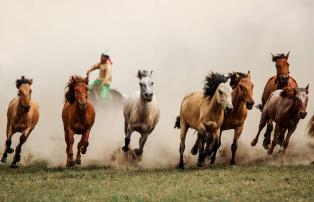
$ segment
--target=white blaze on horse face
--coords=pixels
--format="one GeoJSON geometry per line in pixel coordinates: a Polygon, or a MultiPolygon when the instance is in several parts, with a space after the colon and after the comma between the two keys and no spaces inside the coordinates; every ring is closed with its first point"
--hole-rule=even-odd
{"type": "Polygon", "coordinates": [[[296,96],[299,101],[300,101],[301,105],[300,113],[301,112],[306,112],[307,105],[308,101],[308,94],[304,91],[300,91],[298,92],[297,92],[296,96]]]}
{"type": "Polygon", "coordinates": [[[153,84],[154,84],[152,80],[151,79],[151,73],[150,75],[142,78],[139,83],[140,83],[140,88],[141,96],[144,100],[149,102],[152,101],[153,95],[153,84]]]}
{"type": "Polygon", "coordinates": [[[231,87],[228,82],[226,83],[221,83],[218,87],[216,91],[218,91],[218,101],[223,107],[225,111],[229,111],[233,110],[232,97],[232,91],[233,91],[231,87]]]}

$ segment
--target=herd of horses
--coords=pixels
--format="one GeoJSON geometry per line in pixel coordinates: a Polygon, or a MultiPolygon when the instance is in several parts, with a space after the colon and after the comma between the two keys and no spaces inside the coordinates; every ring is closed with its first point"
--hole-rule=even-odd
{"type": "MultiPolygon", "coordinates": [[[[180,129],[180,144],[179,151],[180,155],[179,168],[184,169],[184,156],[186,135],[189,128],[196,131],[197,137],[194,145],[191,150],[192,155],[198,154],[198,166],[203,166],[206,157],[210,158],[210,163],[214,164],[217,152],[221,144],[222,131],[234,129],[234,137],[231,147],[232,155],[230,164],[236,164],[236,158],[237,144],[243,130],[248,111],[253,109],[255,103],[253,99],[253,85],[250,71],[246,73],[238,72],[223,74],[211,72],[206,78],[203,90],[190,93],[183,98],[180,109],[180,114],[175,121],[175,128],[180,129]]],[[[281,146],[280,152],[284,155],[288,146],[290,138],[297,127],[299,121],[307,116],[307,109],[309,85],[303,88],[299,87],[296,81],[289,73],[288,54],[271,55],[277,70],[277,74],[269,79],[264,89],[262,97],[262,104],[255,106],[262,111],[257,135],[251,142],[252,147],[256,145],[262,129],[267,125],[263,143],[263,147],[272,155],[275,145],[281,146]],[[271,139],[274,122],[275,126],[273,138],[271,139]]],[[[85,154],[89,145],[88,141],[90,132],[95,121],[95,110],[92,103],[88,100],[89,92],[88,87],[89,79],[74,75],[70,77],[69,81],[66,87],[64,106],[62,112],[67,158],[66,166],[70,167],[81,164],[81,154],[85,154]],[[82,135],[77,147],[77,154],[74,161],[73,154],[74,134],[82,135]]],[[[143,153],[145,142],[158,123],[160,115],[160,110],[153,91],[152,71],[139,70],[138,75],[140,90],[128,97],[123,98],[124,103],[123,110],[124,120],[125,144],[122,148],[122,152],[128,152],[132,133],[136,131],[140,133],[139,148],[133,150],[135,155],[140,157],[143,153]]],[[[19,93],[9,104],[7,112],[7,123],[5,149],[1,162],[6,163],[8,154],[15,152],[11,146],[13,134],[19,132],[21,134],[11,166],[16,167],[21,158],[21,150],[23,145],[39,120],[39,105],[31,99],[32,90],[31,86],[33,81],[23,76],[15,82],[19,93]]],[[[314,138],[314,115],[310,120],[308,126],[308,134],[314,138]]]]}

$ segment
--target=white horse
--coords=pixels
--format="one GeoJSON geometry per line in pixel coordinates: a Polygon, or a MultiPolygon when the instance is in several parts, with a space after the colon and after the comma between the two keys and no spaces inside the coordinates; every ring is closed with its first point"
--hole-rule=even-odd
{"type": "Polygon", "coordinates": [[[153,82],[151,78],[152,76],[152,71],[143,70],[139,70],[137,76],[139,79],[140,90],[129,97],[125,99],[123,112],[125,120],[125,146],[122,147],[123,152],[127,152],[129,149],[129,144],[131,139],[131,134],[135,131],[141,134],[141,137],[139,141],[139,148],[133,150],[137,156],[142,156],[144,146],[148,136],[153,131],[159,120],[160,112],[155,96],[153,94],[153,82]]]}

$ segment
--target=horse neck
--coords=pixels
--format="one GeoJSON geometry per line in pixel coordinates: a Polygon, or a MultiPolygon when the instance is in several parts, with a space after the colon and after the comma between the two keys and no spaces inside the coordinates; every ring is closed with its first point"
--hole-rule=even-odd
{"type": "Polygon", "coordinates": [[[78,115],[79,119],[84,120],[86,118],[85,114],[87,110],[87,105],[89,104],[86,104],[86,108],[84,110],[80,109],[77,101],[76,100],[73,104],[75,111],[76,114],[80,114],[78,115]]]}
{"type": "Polygon", "coordinates": [[[22,107],[22,105],[19,99],[18,98],[17,112],[17,114],[21,115],[26,114],[29,112],[25,112],[22,107]]]}
{"type": "Polygon", "coordinates": [[[210,114],[211,113],[218,114],[222,112],[223,110],[223,108],[221,104],[217,102],[219,101],[217,99],[215,94],[214,97],[209,101],[207,102],[210,102],[209,107],[210,114]]]}

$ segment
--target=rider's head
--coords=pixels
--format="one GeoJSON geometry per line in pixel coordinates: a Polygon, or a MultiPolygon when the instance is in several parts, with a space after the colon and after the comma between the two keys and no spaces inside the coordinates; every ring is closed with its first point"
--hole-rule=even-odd
{"type": "Polygon", "coordinates": [[[101,61],[101,63],[106,63],[109,58],[109,55],[103,54],[102,54],[100,59],[101,61]]]}

